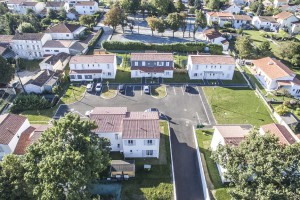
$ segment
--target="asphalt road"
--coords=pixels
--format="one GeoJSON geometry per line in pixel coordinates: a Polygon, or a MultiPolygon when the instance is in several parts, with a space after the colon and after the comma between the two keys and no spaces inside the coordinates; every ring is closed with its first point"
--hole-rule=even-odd
{"type": "Polygon", "coordinates": [[[149,95],[144,94],[141,86],[127,86],[125,95],[118,94],[115,98],[108,100],[102,99],[99,94],[91,93],[87,93],[81,101],[69,106],[68,110],[72,110],[80,113],[84,115],[86,111],[92,110],[94,107],[101,106],[126,106],[129,111],[143,111],[152,107],[157,108],[169,119],[170,125],[173,160],[175,180],[177,199],[180,200],[199,200],[204,199],[200,173],[198,167],[198,161],[196,155],[196,149],[192,130],[192,126],[199,124],[209,124],[214,119],[205,113],[210,113],[209,107],[205,103],[206,100],[201,95],[201,87],[196,87],[189,93],[185,92],[183,87],[179,86],[167,86],[167,91],[168,95],[162,99],[156,99],[149,95]]]}

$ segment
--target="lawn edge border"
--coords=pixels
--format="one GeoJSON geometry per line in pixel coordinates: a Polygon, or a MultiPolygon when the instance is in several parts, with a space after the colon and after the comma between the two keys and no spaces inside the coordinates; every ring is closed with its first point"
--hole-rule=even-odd
{"type": "MultiPolygon", "coordinates": [[[[159,99],[163,99],[164,98],[168,95],[167,90],[167,88],[165,84],[161,85],[164,86],[165,90],[165,94],[166,92],[165,96],[164,96],[160,98],[158,98],[152,95],[151,89],[150,88],[150,93],[151,97],[152,97],[159,100],[159,99]]],[[[151,86],[150,85],[150,87],[151,87],[151,86]]]]}
{"type": "Polygon", "coordinates": [[[112,99],[116,97],[118,95],[118,91],[116,89],[116,94],[112,97],[111,98],[107,98],[102,96],[102,92],[101,91],[100,97],[106,100],[112,99]]]}
{"type": "Polygon", "coordinates": [[[210,200],[210,197],[207,185],[205,176],[203,167],[202,163],[201,156],[198,143],[196,133],[194,126],[192,126],[193,131],[193,135],[196,147],[197,156],[199,168],[199,173],[200,171],[202,185],[203,189],[204,197],[205,200],[210,200]]]}
{"type": "Polygon", "coordinates": [[[171,137],[170,128],[169,121],[166,120],[168,128],[169,135],[169,139],[170,153],[171,161],[172,177],[172,182],[173,186],[174,200],[177,200],[176,188],[175,179],[174,168],[173,159],[172,148],[171,137]]]}
{"type": "MultiPolygon", "coordinates": [[[[79,100],[76,101],[68,104],[64,104],[64,105],[68,105],[69,106],[69,105],[72,105],[78,102],[81,102],[83,98],[84,98],[87,92],[87,90],[85,86],[85,90],[82,97],[79,100]]],[[[65,92],[64,95],[60,98],[60,101],[61,101],[61,98],[63,98],[65,96],[65,92]]],[[[81,86],[80,86],[81,87],[81,86]]],[[[66,91],[65,91],[66,92],[66,91]]]]}

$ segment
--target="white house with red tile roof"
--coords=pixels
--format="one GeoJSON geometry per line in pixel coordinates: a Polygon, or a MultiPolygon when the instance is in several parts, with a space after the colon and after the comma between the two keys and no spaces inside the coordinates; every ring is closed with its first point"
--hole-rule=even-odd
{"type": "Polygon", "coordinates": [[[45,130],[44,125],[39,125],[31,126],[27,118],[23,116],[12,114],[3,114],[5,115],[0,115],[0,160],[2,160],[3,156],[8,155],[6,154],[14,153],[20,155],[24,154],[25,150],[28,146],[34,142],[39,138],[36,134],[38,133],[32,133],[36,130],[36,128],[39,133],[39,135],[45,130]]]}
{"type": "Polygon", "coordinates": [[[289,1],[290,0],[274,0],[273,4],[274,6],[274,8],[278,8],[279,7],[288,5],[289,1]]]}
{"type": "Polygon", "coordinates": [[[152,77],[173,78],[174,65],[174,61],[173,54],[171,53],[132,53],[130,63],[131,61],[131,78],[152,77]]]}
{"type": "Polygon", "coordinates": [[[10,11],[13,12],[20,14],[26,14],[28,9],[32,9],[36,14],[40,13],[45,7],[45,3],[43,2],[34,1],[22,0],[11,0],[7,1],[7,6],[10,11]]]}
{"type": "Polygon", "coordinates": [[[291,95],[295,96],[299,96],[300,94],[300,80],[297,78],[295,73],[280,61],[274,58],[267,57],[259,59],[253,61],[254,69],[256,73],[256,77],[260,82],[265,89],[269,91],[278,90],[276,89],[282,88],[287,89],[291,95]]]}
{"type": "Polygon", "coordinates": [[[254,16],[252,19],[251,24],[257,28],[258,29],[268,29],[275,32],[279,29],[280,24],[271,16],[254,16]]]}
{"type": "Polygon", "coordinates": [[[92,15],[96,13],[98,11],[99,11],[98,3],[95,1],[77,1],[74,6],[75,9],[78,14],[83,15],[92,15]]]}
{"type": "MultiPolygon", "coordinates": [[[[213,136],[211,143],[211,147],[212,151],[218,150],[217,149],[219,145],[223,145],[238,146],[240,142],[244,140],[245,136],[250,133],[251,129],[252,129],[251,125],[242,125],[244,126],[238,125],[220,125],[214,127],[214,131],[213,136]]],[[[226,169],[221,166],[218,163],[217,166],[222,182],[229,182],[225,178],[223,174],[226,172],[226,169]]]]}
{"type": "Polygon", "coordinates": [[[273,123],[265,125],[264,125],[260,127],[259,132],[262,136],[263,135],[267,133],[271,134],[278,138],[280,143],[284,145],[289,145],[294,144],[298,139],[293,135],[295,134],[290,133],[286,127],[282,125],[273,123]]]}
{"type": "Polygon", "coordinates": [[[205,79],[226,80],[232,80],[234,74],[235,68],[235,61],[233,57],[226,55],[189,55],[188,58],[187,64],[187,68],[190,79],[205,79]]]}
{"type": "Polygon", "coordinates": [[[288,28],[286,29],[290,32],[292,28],[293,23],[298,22],[300,21],[293,13],[288,12],[284,11],[285,12],[282,12],[274,16],[274,19],[279,23],[281,28],[288,28]]]}
{"type": "Polygon", "coordinates": [[[65,23],[60,23],[51,27],[44,32],[47,33],[51,35],[53,40],[70,40],[79,39],[81,35],[82,36],[83,36],[86,29],[86,27],[80,25],[65,23]]]}
{"type": "Polygon", "coordinates": [[[71,59],[69,63],[70,69],[70,73],[69,73],[71,82],[72,81],[91,81],[94,79],[104,79],[102,78],[109,79],[114,79],[116,75],[117,69],[117,59],[115,54],[103,54],[101,55],[81,55],[73,56],[71,59]]]}
{"type": "Polygon", "coordinates": [[[125,157],[159,157],[160,128],[159,127],[159,117],[157,112],[128,112],[126,107],[95,107],[90,113],[90,119],[94,121],[98,127],[94,131],[99,137],[103,137],[109,139],[111,144],[111,151],[118,151],[123,153],[125,157]]]}
{"type": "Polygon", "coordinates": [[[227,51],[229,46],[229,42],[227,41],[225,37],[223,37],[221,33],[217,30],[213,28],[209,29],[207,29],[202,32],[203,38],[210,43],[220,45],[223,47],[223,51],[227,51]]]}

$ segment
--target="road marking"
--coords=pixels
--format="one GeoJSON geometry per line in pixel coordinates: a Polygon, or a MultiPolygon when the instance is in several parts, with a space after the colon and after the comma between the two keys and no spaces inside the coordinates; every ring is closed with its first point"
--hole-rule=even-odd
{"type": "Polygon", "coordinates": [[[173,90],[175,95],[176,95],[176,91],[174,86],[173,85],[173,90]]]}
{"type": "Polygon", "coordinates": [[[199,124],[201,124],[200,118],[198,114],[198,112],[196,112],[196,113],[198,120],[199,124]]]}
{"type": "Polygon", "coordinates": [[[180,87],[182,91],[182,93],[184,96],[184,91],[182,86],[180,87]]]}
{"type": "Polygon", "coordinates": [[[211,124],[211,122],[208,116],[208,113],[205,106],[202,98],[200,94],[200,93],[199,91],[199,96],[203,106],[204,110],[206,114],[206,116],[208,120],[209,124],[211,124]]]}

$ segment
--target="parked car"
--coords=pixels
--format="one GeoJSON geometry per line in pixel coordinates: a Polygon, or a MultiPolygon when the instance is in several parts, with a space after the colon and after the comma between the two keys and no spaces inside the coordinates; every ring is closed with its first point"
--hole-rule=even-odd
{"type": "Polygon", "coordinates": [[[95,88],[96,92],[100,92],[102,88],[102,84],[101,83],[97,83],[95,88]]]}
{"type": "Polygon", "coordinates": [[[150,108],[144,111],[145,112],[158,112],[158,115],[161,116],[161,114],[157,108],[150,108]]]}
{"type": "Polygon", "coordinates": [[[93,90],[93,83],[92,85],[91,83],[87,85],[86,89],[89,93],[90,92],[93,90]]]}
{"type": "Polygon", "coordinates": [[[143,88],[144,93],[149,94],[150,94],[150,86],[149,85],[145,85],[143,88]]]}
{"type": "Polygon", "coordinates": [[[125,92],[125,86],[126,85],[122,84],[118,86],[119,93],[124,94],[125,92]]]}
{"type": "Polygon", "coordinates": [[[192,86],[191,86],[187,84],[185,87],[185,92],[190,92],[192,90],[192,86]]]}

